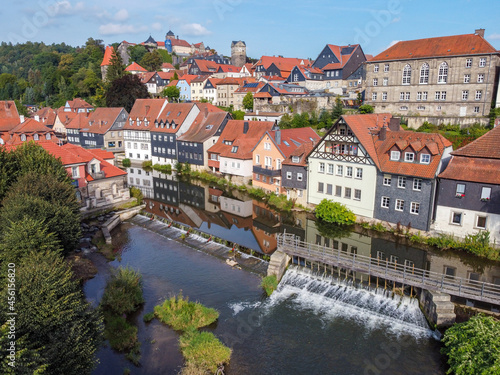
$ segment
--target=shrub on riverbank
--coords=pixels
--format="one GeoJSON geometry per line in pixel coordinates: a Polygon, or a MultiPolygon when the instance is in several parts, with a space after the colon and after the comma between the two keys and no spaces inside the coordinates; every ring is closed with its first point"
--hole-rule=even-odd
{"type": "Polygon", "coordinates": [[[101,304],[105,310],[108,310],[118,315],[127,314],[136,311],[139,306],[144,302],[142,290],[142,278],[140,274],[132,269],[120,267],[116,274],[112,275],[105,289],[101,304]]]}
{"type": "Polygon", "coordinates": [[[262,279],[261,285],[264,289],[267,295],[269,296],[277,289],[278,283],[276,276],[277,275],[269,275],[271,276],[267,276],[262,279]]]}
{"type": "Polygon", "coordinates": [[[183,298],[182,293],[177,296],[173,296],[165,301],[162,305],[154,306],[155,316],[162,322],[170,326],[176,330],[185,330],[199,328],[209,325],[217,320],[219,316],[218,310],[206,307],[201,304],[189,301],[188,298],[183,298]]]}
{"type": "Polygon", "coordinates": [[[442,354],[448,355],[448,363],[450,367],[446,374],[453,373],[457,375],[494,374],[500,374],[500,322],[492,317],[487,317],[483,315],[479,315],[473,317],[466,322],[454,325],[445,332],[442,341],[444,346],[441,350],[442,354]]]}
{"type": "Polygon", "coordinates": [[[214,373],[216,372],[219,364],[229,362],[231,354],[231,349],[222,344],[211,332],[200,332],[196,330],[189,330],[181,336],[179,340],[182,354],[186,359],[188,363],[200,369],[214,373]]]}
{"type": "Polygon", "coordinates": [[[330,201],[332,200],[323,199],[317,207],[316,206],[315,213],[316,217],[328,223],[331,223],[343,225],[350,225],[355,224],[356,218],[353,212],[349,210],[346,206],[336,202],[330,201]]]}
{"type": "Polygon", "coordinates": [[[138,206],[139,204],[140,206],[143,202],[143,196],[142,192],[139,188],[135,187],[130,187],[130,196],[134,198],[136,198],[138,206]]]}

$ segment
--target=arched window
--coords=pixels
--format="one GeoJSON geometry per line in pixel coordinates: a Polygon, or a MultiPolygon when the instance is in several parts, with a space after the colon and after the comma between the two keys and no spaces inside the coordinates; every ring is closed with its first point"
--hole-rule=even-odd
{"type": "Polygon", "coordinates": [[[402,83],[404,85],[409,85],[411,80],[411,67],[408,63],[404,68],[403,70],[402,83]]]}
{"type": "Polygon", "coordinates": [[[421,68],[420,71],[420,84],[428,84],[429,78],[429,65],[426,63],[424,63],[421,68]]]}
{"type": "Polygon", "coordinates": [[[21,136],[21,141],[24,141],[22,142],[26,141],[26,136],[27,135],[23,134],[21,136]]]}
{"type": "Polygon", "coordinates": [[[33,139],[36,141],[40,140],[39,139],[39,135],[38,134],[34,134],[33,139]]]}
{"type": "Polygon", "coordinates": [[[51,137],[50,133],[47,133],[46,136],[46,140],[50,140],[51,138],[51,137]]]}
{"type": "Polygon", "coordinates": [[[438,73],[438,83],[447,83],[448,69],[448,64],[445,62],[444,62],[440,64],[440,65],[438,73]]]}

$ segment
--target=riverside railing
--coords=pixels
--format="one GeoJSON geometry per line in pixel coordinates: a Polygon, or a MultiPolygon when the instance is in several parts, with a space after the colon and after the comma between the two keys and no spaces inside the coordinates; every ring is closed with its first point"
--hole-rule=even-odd
{"type": "Polygon", "coordinates": [[[278,250],[290,255],[301,257],[311,261],[316,261],[359,272],[397,282],[402,284],[445,293],[473,300],[478,300],[494,304],[500,304],[500,285],[467,279],[421,269],[404,264],[367,256],[349,253],[344,251],[301,241],[292,234],[278,234],[278,250]]]}

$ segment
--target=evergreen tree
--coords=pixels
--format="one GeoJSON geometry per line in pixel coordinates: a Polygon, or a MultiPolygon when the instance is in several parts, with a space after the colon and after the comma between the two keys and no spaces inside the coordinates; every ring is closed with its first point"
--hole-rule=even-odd
{"type": "Polygon", "coordinates": [[[127,112],[129,113],[136,99],[149,98],[150,96],[145,85],[142,84],[139,78],[135,75],[128,74],[111,82],[111,85],[106,94],[106,105],[109,107],[124,107],[127,112]]]}
{"type": "Polygon", "coordinates": [[[151,51],[153,52],[149,52],[144,55],[139,64],[147,70],[151,72],[154,71],[160,70],[161,66],[162,66],[163,60],[160,54],[155,50],[151,51]]]}
{"type": "Polygon", "coordinates": [[[331,117],[333,121],[334,121],[338,120],[343,113],[343,105],[340,96],[337,96],[335,100],[335,105],[332,111],[332,115],[331,117]]]}
{"type": "Polygon", "coordinates": [[[117,49],[114,49],[110,60],[110,66],[108,66],[106,74],[106,81],[108,82],[112,82],[119,78],[123,77],[125,73],[125,67],[123,63],[123,61],[120,54],[118,53],[117,49]]]}

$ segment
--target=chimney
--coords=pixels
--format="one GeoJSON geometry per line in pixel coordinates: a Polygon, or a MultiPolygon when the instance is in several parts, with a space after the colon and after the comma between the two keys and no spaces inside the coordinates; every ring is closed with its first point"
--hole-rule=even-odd
{"type": "Polygon", "coordinates": [[[20,119],[20,123],[24,123],[25,122],[25,118],[24,115],[20,115],[19,117],[20,119]]]}
{"type": "Polygon", "coordinates": [[[481,28],[480,29],[476,29],[474,34],[477,35],[478,35],[484,38],[485,30],[486,29],[481,28]]]}
{"type": "Polygon", "coordinates": [[[34,117],[35,121],[39,122],[40,120],[40,119],[39,115],[35,115],[34,117]]]}
{"type": "Polygon", "coordinates": [[[243,134],[246,134],[248,132],[249,128],[249,123],[246,121],[244,121],[243,134]]]}
{"type": "Polygon", "coordinates": [[[208,115],[208,108],[209,107],[205,106],[204,111],[204,118],[206,119],[208,115]]]}
{"type": "Polygon", "coordinates": [[[281,133],[279,127],[275,132],[275,141],[278,145],[281,144],[281,133]]]}
{"type": "Polygon", "coordinates": [[[400,118],[391,118],[389,124],[389,129],[392,131],[399,131],[400,129],[400,118]]]}
{"type": "Polygon", "coordinates": [[[383,141],[386,140],[387,128],[384,126],[383,126],[380,131],[379,134],[379,140],[383,141]]]}

